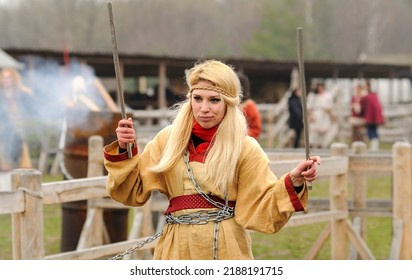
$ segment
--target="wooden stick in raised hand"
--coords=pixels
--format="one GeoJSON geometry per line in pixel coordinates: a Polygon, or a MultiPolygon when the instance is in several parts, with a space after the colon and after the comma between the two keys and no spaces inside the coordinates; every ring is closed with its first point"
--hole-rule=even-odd
{"type": "MultiPolygon", "coordinates": [[[[298,61],[300,80],[300,86],[302,94],[301,93],[302,99],[302,111],[303,115],[304,133],[304,139],[305,147],[306,159],[310,159],[310,148],[309,135],[308,116],[307,112],[306,89],[305,72],[304,68],[303,47],[303,28],[298,26],[297,31],[297,41],[298,57],[298,61]]],[[[308,189],[311,190],[312,188],[312,182],[307,182],[308,189]]]]}
{"type": "MultiPolygon", "coordinates": [[[[114,64],[115,68],[115,72],[117,84],[117,95],[120,106],[122,117],[123,119],[127,119],[127,117],[125,109],[124,96],[122,87],[120,71],[119,58],[118,54],[116,36],[114,20],[113,12],[112,7],[112,3],[108,1],[108,8],[110,24],[112,41],[113,53],[114,64]]],[[[127,143],[127,148],[128,158],[132,158],[132,156],[131,143],[127,143]]]]}

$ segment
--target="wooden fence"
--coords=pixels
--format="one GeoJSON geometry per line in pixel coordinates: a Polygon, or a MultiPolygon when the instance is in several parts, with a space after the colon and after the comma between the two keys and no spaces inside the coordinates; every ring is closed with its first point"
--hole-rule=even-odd
{"type": "MultiPolygon", "coordinates": [[[[293,130],[289,129],[287,122],[289,115],[287,104],[287,99],[289,95],[285,94],[283,98],[278,103],[272,104],[257,104],[260,113],[262,118],[262,133],[259,139],[264,148],[283,148],[292,147],[294,135],[293,130]]],[[[384,106],[385,124],[379,128],[380,141],[383,143],[394,143],[395,141],[412,139],[412,128],[410,124],[412,121],[412,104],[397,104],[384,106]]],[[[167,124],[172,112],[164,109],[165,110],[134,110],[133,115],[137,128],[138,139],[150,139],[162,128],[167,124]]],[[[330,144],[336,141],[341,142],[351,142],[351,126],[349,123],[350,110],[348,105],[336,103],[334,111],[336,114],[336,120],[324,138],[323,147],[328,148],[330,144]]]]}
{"type": "MultiPolygon", "coordinates": [[[[92,136],[89,140],[89,157],[88,178],[46,183],[42,183],[42,175],[40,171],[32,169],[15,169],[12,174],[12,191],[0,193],[0,214],[12,214],[13,259],[101,259],[128,250],[151,235],[162,227],[164,221],[160,220],[156,229],[148,225],[152,225],[152,214],[164,210],[167,202],[163,199],[151,199],[144,207],[136,209],[128,241],[107,244],[108,240],[103,221],[103,208],[122,208],[126,207],[108,198],[105,189],[107,176],[102,176],[102,153],[103,139],[99,136],[92,136]],[[88,199],[87,217],[80,238],[77,250],[45,256],[43,225],[43,205],[55,204],[88,199]]],[[[395,142],[391,154],[367,154],[364,143],[355,143],[351,152],[346,144],[336,143],[331,146],[330,154],[322,156],[322,163],[319,167],[319,178],[327,178],[329,182],[329,206],[320,211],[309,211],[304,214],[295,214],[286,227],[317,223],[328,222],[326,226],[304,259],[314,259],[329,237],[331,241],[331,259],[347,259],[351,258],[376,259],[363,239],[362,218],[370,214],[365,193],[365,176],[370,172],[387,172],[393,175],[393,191],[392,208],[385,213],[393,217],[393,237],[389,259],[411,259],[411,242],[412,184],[411,145],[405,142],[395,142]],[[348,180],[353,174],[356,184],[353,200],[353,208],[349,208],[351,198],[347,196],[348,180]]],[[[303,158],[300,153],[268,152],[271,162],[271,169],[277,174],[282,174],[292,169],[303,158]]],[[[133,252],[133,257],[140,253],[146,253],[140,258],[151,258],[150,252],[156,243],[156,240],[133,252]]],[[[314,203],[316,198],[309,200],[314,203]]],[[[380,210],[379,216],[384,211],[380,210]]]]}
{"type": "MultiPolygon", "coordinates": [[[[289,115],[287,104],[288,93],[286,93],[282,99],[277,103],[273,104],[257,104],[259,110],[262,117],[262,131],[259,141],[264,149],[277,148],[285,148],[292,147],[294,135],[294,131],[289,128],[287,122],[289,115]]],[[[39,127],[35,126],[27,129],[35,130],[38,140],[41,144],[39,156],[32,159],[37,169],[44,173],[56,174],[60,171],[64,148],[64,131],[59,131],[47,126],[39,127]],[[53,161],[50,167],[48,166],[51,159],[53,161]]],[[[384,106],[385,124],[379,128],[380,142],[392,144],[398,140],[412,140],[412,104],[396,104],[384,106]]],[[[151,110],[134,110],[130,112],[133,116],[136,128],[137,140],[144,142],[151,139],[163,128],[168,124],[170,119],[173,115],[173,111],[167,109],[151,110]]],[[[348,120],[350,112],[349,105],[336,102],[334,111],[337,113],[336,121],[325,136],[322,146],[329,149],[331,143],[336,142],[349,143],[351,140],[351,127],[348,120]]],[[[52,126],[58,126],[56,123],[52,126]]]]}

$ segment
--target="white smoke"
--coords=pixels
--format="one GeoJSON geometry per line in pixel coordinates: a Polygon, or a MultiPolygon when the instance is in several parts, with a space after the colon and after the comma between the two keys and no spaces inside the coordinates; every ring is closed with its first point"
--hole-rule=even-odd
{"type": "MultiPolygon", "coordinates": [[[[34,56],[25,56],[18,59],[26,66],[20,72],[23,84],[28,87],[33,91],[35,98],[28,104],[24,104],[27,109],[21,120],[22,134],[25,141],[29,146],[31,155],[34,159],[34,164],[39,157],[39,151],[43,148],[42,145],[50,139],[49,145],[53,145],[53,141],[58,142],[68,115],[70,115],[70,123],[66,124],[72,128],[77,126],[81,127],[85,130],[89,130],[95,131],[99,129],[99,122],[95,122],[93,127],[88,128],[86,124],[91,111],[108,111],[106,101],[102,94],[102,88],[96,85],[97,78],[92,68],[88,65],[84,64],[72,59],[69,64],[61,65],[56,61],[49,59],[45,59],[34,56]]],[[[21,152],[20,146],[15,148],[8,146],[7,150],[21,152]]],[[[35,163],[33,168],[36,168],[35,163]]],[[[0,140],[4,143],[3,139],[0,140]]]]}

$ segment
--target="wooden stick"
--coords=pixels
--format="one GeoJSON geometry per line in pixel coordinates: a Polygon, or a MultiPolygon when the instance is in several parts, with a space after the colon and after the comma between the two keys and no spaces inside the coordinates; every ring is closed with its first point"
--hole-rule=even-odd
{"type": "MultiPolygon", "coordinates": [[[[117,48],[116,35],[114,22],[114,18],[112,8],[112,4],[113,3],[109,2],[107,3],[108,7],[109,16],[111,31],[112,43],[113,51],[113,55],[117,85],[117,94],[120,106],[122,117],[123,119],[127,119],[127,115],[126,115],[124,99],[123,91],[121,82],[120,71],[118,52],[117,48]]],[[[131,143],[127,143],[127,148],[128,158],[132,158],[131,143]]]]}
{"type": "MultiPolygon", "coordinates": [[[[307,108],[306,93],[306,89],[305,72],[304,68],[303,47],[303,28],[298,26],[297,31],[298,57],[298,61],[300,80],[300,85],[302,94],[302,108],[304,128],[304,139],[305,145],[306,159],[310,159],[310,151],[309,132],[307,108]]],[[[308,189],[311,190],[312,188],[312,182],[307,182],[308,189]]]]}

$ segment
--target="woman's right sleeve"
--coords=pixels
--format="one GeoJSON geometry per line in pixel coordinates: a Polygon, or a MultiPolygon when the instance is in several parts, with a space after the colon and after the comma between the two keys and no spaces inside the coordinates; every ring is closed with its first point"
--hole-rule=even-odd
{"type": "Polygon", "coordinates": [[[140,206],[146,203],[149,199],[153,190],[157,190],[166,194],[166,188],[162,174],[150,172],[147,168],[157,163],[160,157],[158,140],[154,139],[146,145],[144,151],[140,156],[137,152],[137,148],[133,148],[133,157],[129,159],[127,153],[119,154],[119,149],[118,140],[104,147],[104,164],[108,173],[106,190],[111,198],[125,205],[132,206],[140,206]]]}

